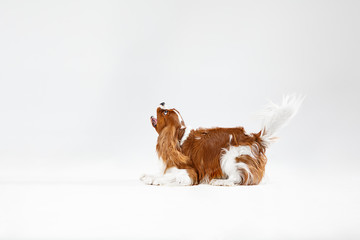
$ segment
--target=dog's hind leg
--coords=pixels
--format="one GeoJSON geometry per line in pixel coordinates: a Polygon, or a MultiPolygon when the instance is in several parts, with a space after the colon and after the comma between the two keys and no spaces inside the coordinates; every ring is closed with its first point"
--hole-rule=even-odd
{"type": "Polygon", "coordinates": [[[249,146],[231,146],[221,157],[220,161],[223,174],[228,177],[225,179],[214,179],[210,181],[210,184],[216,186],[226,186],[245,185],[251,183],[252,175],[247,164],[243,162],[240,162],[236,159],[240,156],[248,155],[246,156],[252,156],[251,150],[249,146]]]}

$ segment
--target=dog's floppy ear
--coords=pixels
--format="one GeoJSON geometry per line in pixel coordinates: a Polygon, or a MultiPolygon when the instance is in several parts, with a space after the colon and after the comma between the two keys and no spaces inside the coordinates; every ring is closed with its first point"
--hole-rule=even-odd
{"type": "Polygon", "coordinates": [[[180,152],[180,148],[178,138],[178,132],[175,126],[166,126],[162,131],[158,138],[156,149],[159,157],[163,160],[166,166],[166,169],[170,167],[177,166],[175,167],[182,168],[189,164],[190,160],[188,156],[186,156],[180,152]]]}

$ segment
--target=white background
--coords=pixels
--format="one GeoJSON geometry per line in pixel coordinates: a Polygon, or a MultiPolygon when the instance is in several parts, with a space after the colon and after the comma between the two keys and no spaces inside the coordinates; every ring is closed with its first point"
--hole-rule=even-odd
{"type": "Polygon", "coordinates": [[[257,239],[359,239],[360,189],[358,146],[359,141],[360,19],[360,1],[190,1],[0,1],[0,239],[167,239],[172,238],[257,239]],[[254,116],[266,103],[268,98],[278,103],[286,92],[307,95],[300,112],[280,134],[280,140],[268,150],[268,165],[265,180],[260,186],[228,188],[205,186],[177,188],[145,186],[137,180],[141,174],[155,172],[158,161],[155,151],[156,133],[151,126],[149,117],[155,113],[155,107],[163,101],[177,108],[188,126],[244,126],[248,132],[260,131],[260,121],[254,116]]]}

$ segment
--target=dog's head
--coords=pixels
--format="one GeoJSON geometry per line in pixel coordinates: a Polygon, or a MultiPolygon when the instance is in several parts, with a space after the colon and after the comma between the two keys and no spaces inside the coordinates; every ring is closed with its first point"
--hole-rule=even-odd
{"type": "Polygon", "coordinates": [[[155,129],[159,135],[158,138],[156,148],[159,157],[164,161],[166,168],[174,166],[179,167],[186,166],[189,162],[189,157],[184,155],[180,150],[180,146],[179,141],[184,134],[185,130],[185,124],[180,114],[176,109],[172,108],[166,108],[164,102],[162,102],[157,109],[157,118],[151,116],[151,121],[152,125],[155,129]]]}
{"type": "Polygon", "coordinates": [[[151,116],[150,120],[151,120],[152,125],[160,136],[164,129],[170,129],[176,130],[180,129],[185,128],[185,124],[179,111],[174,108],[169,109],[165,107],[165,103],[163,102],[162,102],[157,109],[157,117],[151,116]]]}

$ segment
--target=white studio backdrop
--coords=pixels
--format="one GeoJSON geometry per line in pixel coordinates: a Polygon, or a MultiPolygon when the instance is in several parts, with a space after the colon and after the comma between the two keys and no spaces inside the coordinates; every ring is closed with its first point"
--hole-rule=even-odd
{"type": "Polygon", "coordinates": [[[1,178],[48,176],[82,175],[89,171],[89,175],[115,176],[124,168],[137,169],[156,163],[155,145],[156,137],[149,120],[159,102],[165,101],[180,110],[187,124],[193,126],[244,126],[250,131],[259,131],[260,121],[253,117],[265,104],[268,99],[279,102],[284,93],[297,93],[307,96],[300,113],[288,127],[281,132],[281,145],[275,145],[270,154],[277,154],[277,161],[300,166],[317,165],[324,170],[324,165],[333,164],[353,170],[359,167],[356,144],[359,133],[357,125],[360,121],[358,105],[360,18],[358,13],[359,3],[350,1],[278,1],[272,2],[230,1],[109,1],[0,1],[0,112],[0,154],[1,178]],[[115,170],[110,175],[108,169],[115,170]],[[298,159],[291,162],[289,158],[298,159]]]}
{"type": "Polygon", "coordinates": [[[149,117],[155,113],[156,106],[163,101],[179,110],[188,126],[218,127],[244,126],[248,132],[259,132],[261,122],[255,115],[270,100],[279,103],[283,94],[296,93],[307,96],[297,116],[279,134],[280,140],[268,150],[267,178],[271,183],[272,175],[284,182],[280,174],[324,182],[328,184],[343,182],[359,183],[360,161],[358,154],[359,133],[360,29],[360,1],[124,1],[0,1],[0,183],[21,183],[115,181],[126,179],[137,180],[142,173],[150,173],[156,170],[157,159],[155,148],[157,134],[151,126],[149,117]]]}

